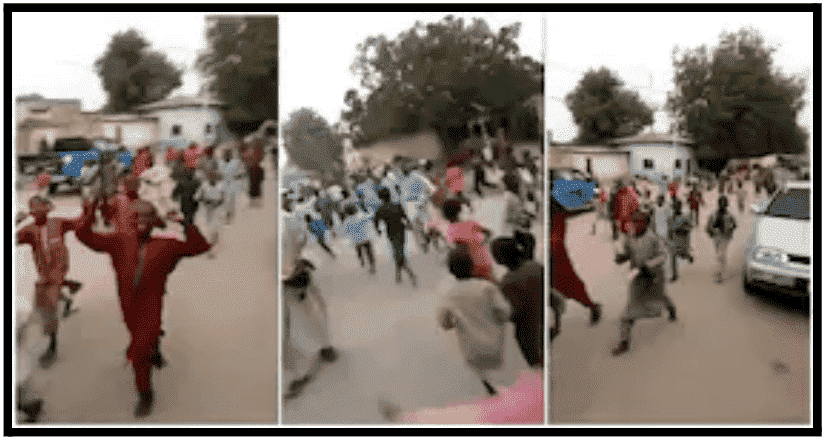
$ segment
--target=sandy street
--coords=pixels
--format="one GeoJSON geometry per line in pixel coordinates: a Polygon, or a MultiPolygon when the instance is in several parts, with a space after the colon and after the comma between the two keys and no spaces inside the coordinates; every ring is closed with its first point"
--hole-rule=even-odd
{"type": "Polygon", "coordinates": [[[588,327],[588,311],[576,302],[568,300],[561,333],[551,348],[551,377],[550,422],[558,423],[807,423],[809,419],[809,320],[796,303],[771,301],[768,296],[751,296],[743,291],[741,273],[744,248],[752,236],[753,216],[749,213],[739,214],[734,197],[729,211],[737,218],[739,226],[730,246],[726,281],[720,285],[713,283],[714,249],[704,230],[708,215],[715,210],[717,195],[715,190],[707,195],[698,226],[692,233],[695,262],[680,261],[680,280],[668,286],[669,295],[677,307],[678,322],[669,323],[666,317],[638,321],[634,327],[631,351],[616,359],[609,351],[617,344],[619,321],[627,300],[626,266],[615,266],[609,224],[600,221],[596,237],[589,235],[594,214],[584,214],[569,221],[567,239],[570,256],[592,299],[603,304],[603,318],[597,327],[588,327]]]}
{"type": "MultiPolygon", "coordinates": [[[[275,282],[276,260],[276,177],[267,158],[264,163],[267,172],[263,190],[264,206],[260,209],[248,209],[246,194],[238,196],[239,214],[233,224],[221,228],[221,243],[215,260],[204,256],[183,259],[169,278],[165,299],[163,351],[169,365],[152,373],[156,396],[153,414],[139,422],[160,423],[254,422],[277,423],[277,302],[275,282]]],[[[109,256],[92,251],[77,241],[72,231],[65,236],[70,255],[69,278],[83,282],[84,286],[74,298],[78,312],[62,320],[58,337],[58,360],[49,370],[35,369],[34,382],[45,402],[41,423],[132,423],[136,396],[133,371],[124,365],[129,336],[122,319],[115,288],[115,277],[109,256]]],[[[27,245],[16,248],[17,276],[17,296],[32,295],[35,275],[31,250],[27,245]]],[[[80,215],[80,196],[56,196],[54,215],[68,217],[80,215]]],[[[203,229],[204,211],[198,211],[197,224],[203,229]]],[[[30,193],[21,192],[20,199],[27,199],[30,193]]]]}
{"type": "MultiPolygon", "coordinates": [[[[393,262],[384,237],[376,243],[377,274],[372,277],[360,266],[353,247],[339,239],[331,246],[338,256],[334,261],[312,241],[307,246],[307,257],[318,264],[315,278],[328,304],[331,342],[340,352],[339,360],[324,367],[315,381],[308,385],[299,397],[284,404],[284,424],[377,424],[385,422],[377,408],[378,399],[385,398],[408,410],[453,404],[487,396],[480,380],[467,366],[460,352],[455,334],[438,329],[435,313],[442,283],[450,275],[442,264],[442,255],[422,254],[409,233],[406,247],[409,263],[418,278],[419,288],[413,289],[405,276],[401,285],[395,285],[393,262]]],[[[493,375],[491,383],[497,385],[512,385],[518,371],[528,368],[513,335],[513,326],[509,324],[506,333],[503,369],[493,375]]],[[[493,229],[498,229],[500,196],[494,194],[477,203],[475,217],[481,223],[493,229]]],[[[543,238],[542,226],[534,226],[538,241],[543,238]]],[[[294,376],[286,372],[282,381],[287,385],[294,376]]],[[[300,316],[294,315],[295,330],[299,330],[300,316]]],[[[537,258],[542,259],[543,251],[538,249],[537,258]]]]}

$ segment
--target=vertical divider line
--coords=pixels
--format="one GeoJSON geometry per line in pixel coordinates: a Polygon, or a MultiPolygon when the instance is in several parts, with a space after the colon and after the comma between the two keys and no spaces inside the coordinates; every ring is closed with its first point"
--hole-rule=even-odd
{"type": "MultiPolygon", "coordinates": [[[[550,195],[548,191],[549,183],[549,153],[550,141],[547,134],[547,116],[545,112],[547,105],[545,101],[547,97],[547,71],[544,67],[547,61],[547,12],[542,12],[542,50],[543,76],[542,80],[543,102],[542,118],[540,127],[543,147],[543,164],[542,168],[543,174],[542,189],[543,193],[543,211],[544,277],[547,281],[544,281],[543,324],[544,333],[548,327],[548,305],[550,301],[550,280],[549,275],[550,252],[549,203],[550,195]]],[[[550,425],[550,382],[550,344],[547,336],[543,334],[544,354],[543,360],[545,364],[543,369],[544,381],[544,425],[550,425]]]]}
{"type": "Polygon", "coordinates": [[[276,235],[276,269],[274,277],[277,297],[277,348],[278,352],[277,359],[277,426],[282,428],[283,422],[283,337],[283,317],[284,313],[280,273],[281,275],[282,233],[281,219],[282,205],[281,199],[282,171],[280,164],[282,157],[283,134],[282,129],[282,104],[282,85],[283,69],[281,65],[283,41],[281,37],[283,24],[281,19],[284,14],[277,14],[277,60],[278,64],[277,83],[277,103],[278,107],[277,118],[277,158],[275,166],[277,174],[276,192],[277,206],[275,217],[276,235]]]}

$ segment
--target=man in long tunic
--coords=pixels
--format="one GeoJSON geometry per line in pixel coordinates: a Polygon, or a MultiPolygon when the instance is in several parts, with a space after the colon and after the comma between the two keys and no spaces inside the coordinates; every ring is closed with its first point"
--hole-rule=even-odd
{"type": "Polygon", "coordinates": [[[224,150],[224,161],[220,164],[220,168],[223,178],[226,197],[225,207],[226,220],[229,224],[234,219],[236,208],[236,197],[241,185],[242,171],[242,162],[234,156],[231,149],[224,150]]]}
{"type": "Polygon", "coordinates": [[[620,342],[612,351],[612,355],[617,356],[623,354],[630,348],[631,330],[636,320],[643,318],[652,318],[661,317],[663,308],[668,310],[670,322],[676,321],[676,313],[674,305],[665,292],[665,264],[668,256],[667,242],[653,231],[649,225],[649,218],[647,213],[638,211],[633,214],[633,220],[627,226],[627,236],[624,253],[617,255],[616,259],[617,265],[630,261],[631,270],[630,274],[631,282],[629,288],[629,300],[620,325],[620,342]]]}
{"type": "Polygon", "coordinates": [[[161,316],[166,284],[168,277],[182,258],[194,256],[207,252],[211,247],[195,226],[189,223],[184,224],[185,242],[170,238],[156,238],[151,236],[151,230],[163,223],[153,206],[143,201],[136,201],[132,206],[133,227],[131,232],[118,232],[111,234],[100,234],[92,231],[91,226],[97,204],[85,204],[83,216],[75,231],[78,240],[93,250],[110,254],[117,278],[118,294],[124,321],[132,339],[126,354],[134,369],[139,399],[134,415],[139,418],[150,414],[153,404],[154,395],[151,379],[152,366],[162,361],[159,350],[159,338],[161,334],[161,316]]]}
{"type": "MultiPolygon", "coordinates": [[[[69,286],[76,292],[81,284],[73,281],[67,281],[65,277],[68,270],[68,250],[64,241],[65,233],[76,228],[79,219],[71,220],[47,216],[52,209],[52,203],[36,195],[30,199],[29,204],[31,214],[34,218],[34,222],[17,232],[17,244],[28,244],[32,246],[36,268],[39,276],[35,286],[35,308],[43,322],[45,334],[50,337],[49,347],[39,359],[40,366],[47,369],[54,363],[56,356],[58,322],[57,307],[61,297],[60,288],[65,285],[69,286]]],[[[92,215],[91,222],[95,221],[92,215]]]]}

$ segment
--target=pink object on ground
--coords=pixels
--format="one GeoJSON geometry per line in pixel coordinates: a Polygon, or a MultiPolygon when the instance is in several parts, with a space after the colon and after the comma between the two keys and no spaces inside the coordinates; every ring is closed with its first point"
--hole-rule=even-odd
{"type": "Polygon", "coordinates": [[[516,383],[510,387],[497,387],[498,394],[493,397],[442,408],[431,408],[402,414],[397,421],[404,423],[441,424],[543,424],[545,419],[544,414],[544,383],[543,376],[540,369],[539,373],[532,371],[523,371],[519,373],[516,383]]]}

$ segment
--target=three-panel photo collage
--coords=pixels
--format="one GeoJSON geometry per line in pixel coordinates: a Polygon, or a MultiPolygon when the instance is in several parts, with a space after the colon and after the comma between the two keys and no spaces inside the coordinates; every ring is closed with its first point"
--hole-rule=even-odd
{"type": "Polygon", "coordinates": [[[814,44],[820,9],[809,4],[767,11],[571,12],[47,12],[7,4],[7,99],[15,99],[6,126],[13,145],[6,156],[12,182],[7,199],[12,220],[8,304],[7,429],[130,427],[322,428],[369,427],[455,427],[586,428],[593,434],[617,427],[784,428],[798,435],[820,429],[812,408],[812,237],[810,212],[814,44]]]}

